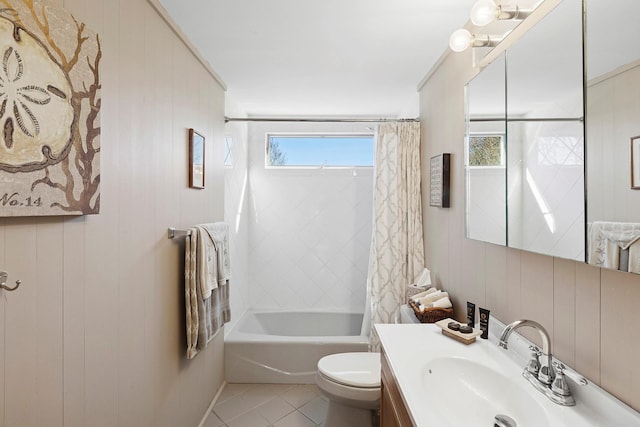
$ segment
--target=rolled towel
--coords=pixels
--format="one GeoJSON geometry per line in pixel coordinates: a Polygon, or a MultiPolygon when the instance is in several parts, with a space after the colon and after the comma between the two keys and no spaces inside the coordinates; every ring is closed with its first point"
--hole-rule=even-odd
{"type": "Polygon", "coordinates": [[[451,308],[452,304],[449,298],[450,297],[444,297],[435,301],[425,305],[421,305],[418,307],[421,312],[423,312],[427,309],[432,308],[444,308],[442,309],[451,308]]]}
{"type": "Polygon", "coordinates": [[[432,287],[423,292],[416,294],[410,297],[415,303],[417,301],[421,298],[438,291],[437,289],[432,287]]]}
{"type": "Polygon", "coordinates": [[[448,297],[449,296],[447,292],[437,291],[419,299],[417,303],[421,305],[426,305],[440,299],[444,297],[448,297]]]}

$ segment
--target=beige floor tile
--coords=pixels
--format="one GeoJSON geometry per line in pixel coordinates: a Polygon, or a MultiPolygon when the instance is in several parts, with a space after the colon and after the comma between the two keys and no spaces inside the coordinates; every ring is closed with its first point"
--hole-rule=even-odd
{"type": "Polygon", "coordinates": [[[269,395],[262,391],[254,389],[249,389],[243,393],[231,398],[220,404],[216,404],[213,409],[214,413],[222,420],[227,423],[241,415],[254,409],[272,399],[274,395],[269,395]]]}
{"type": "Polygon", "coordinates": [[[274,424],[274,427],[314,427],[317,425],[301,413],[296,411],[297,412],[293,412],[274,424]]]}
{"type": "Polygon", "coordinates": [[[226,384],[216,403],[216,405],[220,404],[231,398],[243,393],[250,388],[253,384],[226,384]]]}
{"type": "Polygon", "coordinates": [[[292,388],[283,394],[282,393],[282,398],[296,408],[299,408],[305,404],[309,402],[321,394],[315,385],[297,385],[292,388]]]}
{"type": "Polygon", "coordinates": [[[219,419],[215,413],[211,412],[210,412],[204,425],[204,427],[224,427],[225,423],[221,420],[219,419]]]}
{"type": "Polygon", "coordinates": [[[238,417],[227,423],[227,427],[268,427],[272,424],[259,414],[257,408],[238,417]]]}
{"type": "Polygon", "coordinates": [[[327,412],[328,405],[328,401],[322,397],[318,396],[298,409],[300,412],[317,424],[321,423],[325,420],[327,412]]]}
{"type": "Polygon", "coordinates": [[[292,412],[296,410],[295,408],[281,397],[278,396],[265,403],[256,409],[263,417],[272,423],[274,423],[292,412]]]}

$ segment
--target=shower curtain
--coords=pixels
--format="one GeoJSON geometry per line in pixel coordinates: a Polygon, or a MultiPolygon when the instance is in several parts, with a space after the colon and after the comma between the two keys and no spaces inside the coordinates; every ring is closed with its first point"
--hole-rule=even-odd
{"type": "Polygon", "coordinates": [[[405,303],[407,285],[413,282],[422,271],[424,260],[421,197],[420,184],[420,122],[394,122],[380,124],[376,143],[375,160],[373,230],[367,282],[369,307],[371,311],[370,334],[370,346],[372,351],[377,351],[379,346],[378,339],[373,330],[373,323],[395,323],[399,321],[400,305],[405,303]]]}

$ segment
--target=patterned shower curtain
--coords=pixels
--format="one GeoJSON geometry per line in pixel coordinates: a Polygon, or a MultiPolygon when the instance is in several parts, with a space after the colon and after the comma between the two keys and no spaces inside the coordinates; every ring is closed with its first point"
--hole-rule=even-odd
{"type": "Polygon", "coordinates": [[[424,261],[421,196],[420,151],[420,122],[394,122],[380,124],[376,144],[375,161],[373,230],[367,284],[369,294],[371,314],[371,351],[378,351],[379,341],[372,328],[374,323],[398,323],[400,315],[400,305],[406,302],[407,284],[413,283],[422,270],[424,261]]]}

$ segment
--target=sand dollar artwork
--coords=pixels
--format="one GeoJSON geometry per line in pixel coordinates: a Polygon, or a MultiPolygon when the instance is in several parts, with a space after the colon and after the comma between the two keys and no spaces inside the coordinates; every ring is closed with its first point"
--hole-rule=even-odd
{"type": "Polygon", "coordinates": [[[99,68],[102,55],[99,37],[73,16],[64,10],[52,7],[46,1],[0,0],[0,216],[74,215],[98,213],[100,205],[99,184],[100,122],[101,90],[99,68]]]}
{"type": "Polygon", "coordinates": [[[14,23],[5,18],[0,18],[0,165],[0,169],[11,171],[27,171],[39,169],[62,160],[63,154],[70,143],[74,110],[71,104],[72,94],[71,84],[65,72],[49,55],[45,47],[26,31],[16,28],[14,23]]]}

